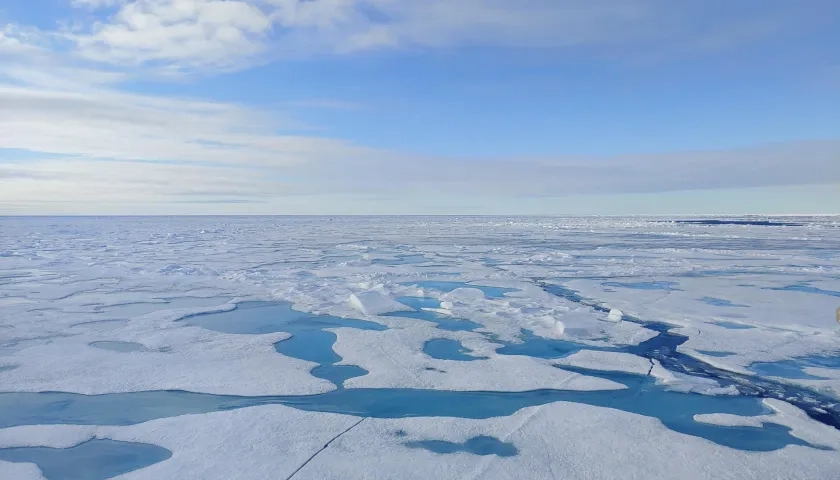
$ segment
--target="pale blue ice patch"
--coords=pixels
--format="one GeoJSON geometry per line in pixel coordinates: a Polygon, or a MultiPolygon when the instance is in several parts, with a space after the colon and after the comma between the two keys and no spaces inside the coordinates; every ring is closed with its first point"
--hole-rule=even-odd
{"type": "Polygon", "coordinates": [[[127,353],[134,352],[145,352],[150,351],[143,345],[135,342],[113,341],[98,341],[88,344],[92,347],[104,350],[127,353]]]}
{"type": "Polygon", "coordinates": [[[484,326],[480,324],[469,320],[454,317],[425,310],[417,311],[403,311],[384,314],[388,316],[420,320],[436,324],[439,329],[450,331],[473,331],[484,326]]]}
{"type": "Polygon", "coordinates": [[[826,355],[809,355],[801,358],[808,366],[825,368],[840,369],[840,352],[835,352],[834,354],[826,355]]]}
{"type": "Polygon", "coordinates": [[[805,372],[803,364],[794,360],[783,360],[772,362],[756,362],[749,365],[747,369],[761,376],[769,376],[789,379],[806,380],[827,380],[828,378],[812,375],[805,372]]]}
{"type": "Polygon", "coordinates": [[[707,356],[721,358],[735,355],[735,353],[734,352],[730,352],[720,351],[722,352],[715,351],[701,350],[697,350],[697,352],[707,356]]]}
{"type": "Polygon", "coordinates": [[[459,341],[450,339],[440,338],[429,340],[425,342],[423,350],[426,354],[433,358],[443,360],[466,361],[473,361],[486,359],[488,357],[479,357],[467,355],[473,351],[465,347],[459,341]]]}
{"type": "Polygon", "coordinates": [[[759,375],[766,376],[773,376],[781,378],[804,380],[828,380],[828,378],[809,374],[804,371],[804,368],[809,367],[832,369],[840,369],[840,353],[832,355],[811,355],[784,360],[771,362],[755,362],[748,366],[749,370],[759,375]]]}
{"type": "Polygon", "coordinates": [[[679,290],[677,282],[665,281],[653,281],[649,282],[603,282],[601,286],[642,290],[652,290],[675,291],[679,290]]]}
{"type": "Polygon", "coordinates": [[[0,460],[15,463],[31,463],[36,464],[47,480],[104,480],[147,467],[170,458],[172,454],[169,450],[155,445],[132,443],[103,439],[94,439],[69,448],[27,447],[0,449],[0,460]]]}
{"type": "Polygon", "coordinates": [[[613,351],[619,351],[619,349],[610,347],[598,347],[574,342],[569,340],[544,338],[536,335],[531,331],[526,329],[522,329],[520,335],[520,342],[505,342],[498,339],[492,340],[497,343],[503,343],[504,345],[496,350],[496,353],[503,355],[519,355],[547,359],[557,359],[567,357],[582,350],[613,351]]]}
{"type": "Polygon", "coordinates": [[[723,299],[712,297],[702,297],[700,301],[713,306],[724,307],[738,307],[742,308],[744,307],[748,307],[747,305],[737,304],[725,299],[723,299]]]}
{"type": "Polygon", "coordinates": [[[827,290],[815,287],[805,284],[798,284],[794,285],[789,285],[784,287],[770,288],[766,288],[770,290],[799,292],[830,296],[836,297],[840,297],[840,291],[827,290]]]}
{"type": "Polygon", "coordinates": [[[755,326],[746,324],[733,322],[723,321],[715,321],[714,324],[727,329],[732,330],[745,330],[757,328],[755,326]]]}
{"type": "Polygon", "coordinates": [[[469,439],[462,443],[458,443],[440,440],[426,440],[406,442],[404,445],[409,448],[417,448],[427,450],[439,454],[451,454],[463,452],[474,455],[485,456],[493,455],[501,457],[512,457],[518,455],[518,450],[513,443],[504,442],[495,437],[487,436],[478,436],[469,439]]]}
{"type": "Polygon", "coordinates": [[[313,376],[330,381],[340,388],[347,379],[365,375],[367,371],[357,366],[345,365],[334,365],[343,359],[333,351],[333,346],[337,339],[336,334],[325,329],[342,327],[366,330],[386,330],[385,326],[374,322],[326,315],[317,315],[294,310],[289,303],[282,302],[246,302],[237,305],[234,310],[186,317],[183,321],[193,325],[224,333],[245,334],[260,334],[280,332],[290,333],[291,337],[274,344],[277,352],[286,356],[320,364],[310,371],[313,376]]]}

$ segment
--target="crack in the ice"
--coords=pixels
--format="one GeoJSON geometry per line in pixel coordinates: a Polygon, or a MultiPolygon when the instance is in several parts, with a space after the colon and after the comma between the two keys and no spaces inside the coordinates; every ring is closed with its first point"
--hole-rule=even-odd
{"type": "MultiPolygon", "coordinates": [[[[834,398],[795,384],[770,380],[760,376],[746,375],[716,367],[701,360],[677,351],[677,347],[689,338],[685,335],[670,333],[671,329],[680,327],[659,321],[647,321],[625,314],[624,319],[658,332],[657,336],[632,348],[629,352],[651,360],[658,360],[664,368],[691,375],[704,377],[735,385],[741,394],[761,399],[770,398],[781,400],[800,408],[812,419],[840,430],[840,406],[834,398]],[[653,340],[664,335],[672,337],[677,343],[673,345],[662,345],[654,346],[653,340]]],[[[600,313],[609,313],[609,309],[596,301],[584,298],[576,292],[559,285],[548,283],[540,278],[533,278],[534,283],[547,293],[580,305],[589,307],[600,313]]]]}
{"type": "Polygon", "coordinates": [[[654,360],[649,358],[648,359],[650,363],[650,367],[646,374],[646,376],[651,376],[652,371],[655,366],[654,360]]]}
{"type": "Polygon", "coordinates": [[[334,442],[342,436],[350,431],[367,419],[367,417],[364,417],[331,439],[326,444],[313,454],[284,480],[290,480],[296,475],[305,467],[310,463],[321,453],[325,450],[334,442]]]}

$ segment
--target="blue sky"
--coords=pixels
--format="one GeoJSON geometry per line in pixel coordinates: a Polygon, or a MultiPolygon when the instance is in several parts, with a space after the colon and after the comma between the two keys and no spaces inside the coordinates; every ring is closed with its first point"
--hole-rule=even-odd
{"type": "Polygon", "coordinates": [[[833,1],[497,0],[35,0],[31,2],[0,1],[0,214],[152,214],[193,213],[316,214],[485,213],[489,214],[840,213],[840,5],[833,1]]]}

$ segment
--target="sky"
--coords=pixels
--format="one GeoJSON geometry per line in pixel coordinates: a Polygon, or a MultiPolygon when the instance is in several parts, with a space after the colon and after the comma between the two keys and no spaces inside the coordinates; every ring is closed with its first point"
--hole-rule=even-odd
{"type": "Polygon", "coordinates": [[[315,214],[703,214],[840,213],[840,2],[829,0],[33,0],[0,0],[0,215],[315,214]]]}

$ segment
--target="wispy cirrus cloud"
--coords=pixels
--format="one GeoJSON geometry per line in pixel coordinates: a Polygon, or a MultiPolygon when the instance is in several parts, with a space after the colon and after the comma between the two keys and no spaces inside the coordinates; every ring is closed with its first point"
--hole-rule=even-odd
{"type": "MultiPolygon", "coordinates": [[[[416,1],[398,0],[74,0],[73,5],[89,13],[67,20],[69,27],[40,33],[78,59],[133,68],[141,67],[169,74],[195,71],[240,69],[255,63],[279,58],[351,54],[356,52],[408,49],[442,49],[461,46],[484,46],[600,49],[604,54],[651,57],[690,52],[694,54],[736,48],[787,34],[799,34],[815,28],[832,28],[831,17],[840,13],[836,2],[825,0],[798,3],[778,0],[734,4],[728,1],[682,2],[659,0],[437,0],[416,1]]],[[[31,33],[24,43],[36,40],[31,33]]]]}
{"type": "Polygon", "coordinates": [[[0,143],[3,147],[43,152],[125,160],[161,160],[210,163],[285,164],[302,162],[328,155],[351,156],[365,154],[367,150],[341,141],[309,136],[286,135],[275,133],[283,129],[300,128],[299,121],[282,118],[282,113],[261,111],[257,109],[226,103],[131,94],[103,88],[96,91],[71,92],[38,88],[0,86],[0,102],[4,109],[4,115],[0,116],[0,143]]]}

